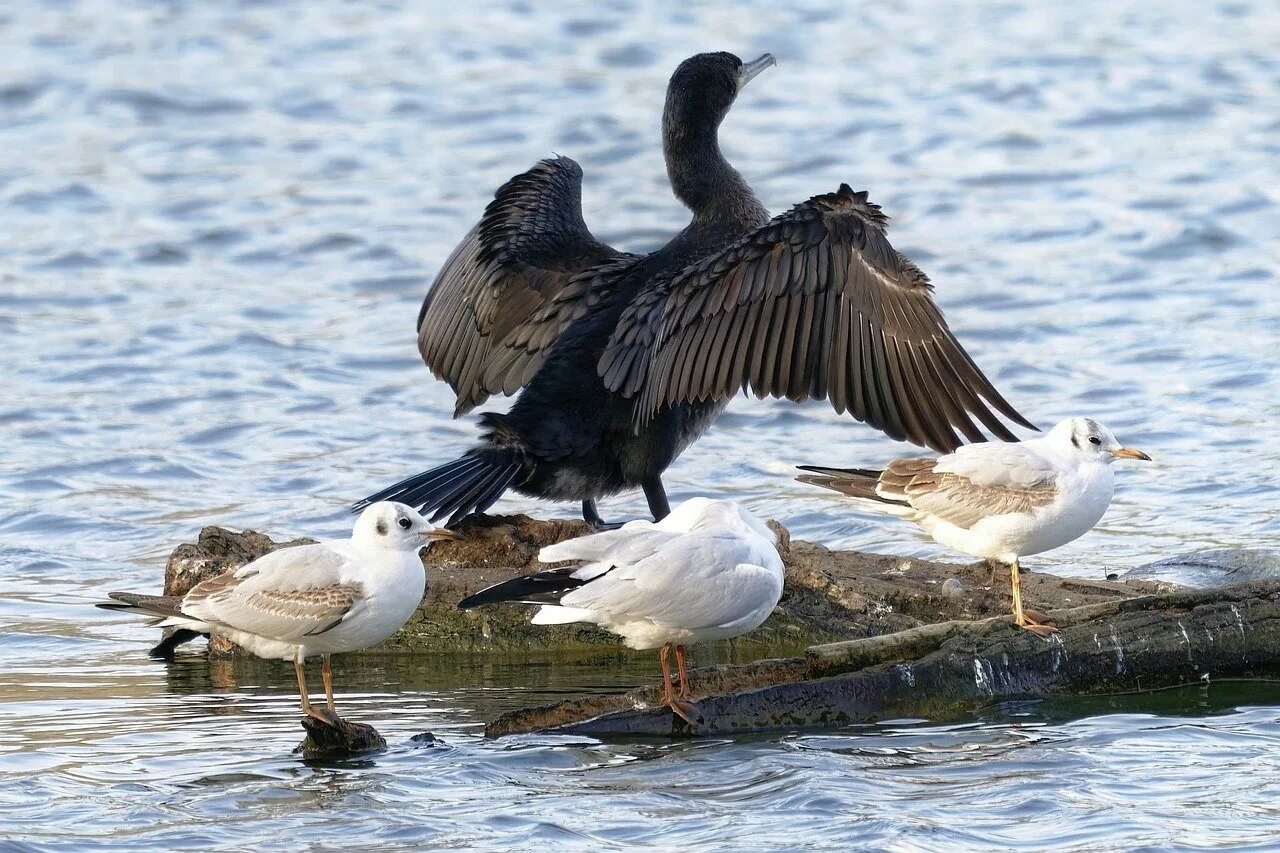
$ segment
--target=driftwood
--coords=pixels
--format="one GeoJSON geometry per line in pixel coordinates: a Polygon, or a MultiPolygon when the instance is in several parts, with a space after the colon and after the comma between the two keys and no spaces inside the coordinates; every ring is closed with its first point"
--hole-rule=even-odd
{"type": "Polygon", "coordinates": [[[690,676],[703,722],[692,729],[664,707],[655,707],[660,692],[652,687],[621,695],[591,697],[505,714],[485,727],[488,736],[537,731],[603,736],[716,734],[870,722],[899,718],[955,719],[999,700],[1037,698],[1060,693],[1109,693],[1149,690],[1215,678],[1280,677],[1280,581],[1272,580],[1203,591],[1172,593],[1090,605],[1049,614],[1062,631],[1046,640],[1017,628],[1005,617],[927,625],[886,636],[815,646],[799,657],[693,671],[690,676]]]}
{"type": "MultiPolygon", "coordinates": [[[[980,563],[964,565],[832,550],[792,539],[775,524],[786,569],[784,599],[762,628],[732,643],[733,659],[775,658],[693,671],[691,680],[704,721],[692,731],[657,703],[658,689],[649,687],[622,694],[593,696],[505,714],[486,727],[490,736],[539,730],[610,736],[717,733],[844,724],[907,717],[942,719],[962,717],[991,702],[1066,693],[1109,693],[1153,689],[1210,678],[1280,677],[1280,578],[1193,591],[1177,582],[1178,572],[1161,563],[1115,582],[1023,572],[1022,585],[1027,605],[1049,613],[1062,632],[1046,640],[1014,627],[1008,615],[1009,570],[980,563]]],[[[376,652],[588,655],[619,654],[618,640],[589,626],[531,626],[526,607],[508,606],[460,612],[455,603],[481,587],[540,568],[535,556],[541,546],[587,532],[580,521],[539,521],[519,516],[468,519],[459,528],[466,539],[436,546],[424,555],[429,588],[413,619],[376,652]]],[[[262,553],[308,540],[277,544],[263,535],[205,528],[198,542],[175,550],[166,569],[166,593],[179,594],[207,576],[240,566],[262,553]]],[[[1198,577],[1232,579],[1265,577],[1273,564],[1251,552],[1240,570],[1229,555],[1197,556],[1198,577]]],[[[316,754],[347,754],[378,746],[359,733],[316,730],[308,740],[316,754]]],[[[234,651],[228,644],[214,641],[214,654],[234,651]]],[[[183,636],[167,640],[169,652],[183,636]]]]}

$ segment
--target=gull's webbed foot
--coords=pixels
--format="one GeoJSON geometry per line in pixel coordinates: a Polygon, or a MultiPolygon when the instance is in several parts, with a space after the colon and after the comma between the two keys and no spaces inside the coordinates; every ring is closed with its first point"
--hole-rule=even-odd
{"type": "Polygon", "coordinates": [[[672,710],[674,714],[682,719],[691,726],[696,726],[702,722],[702,716],[696,705],[687,700],[679,698],[673,698],[667,702],[667,706],[672,710]]]}
{"type": "Polygon", "coordinates": [[[313,705],[306,710],[307,716],[329,726],[337,726],[341,718],[336,712],[327,707],[313,705]]]}

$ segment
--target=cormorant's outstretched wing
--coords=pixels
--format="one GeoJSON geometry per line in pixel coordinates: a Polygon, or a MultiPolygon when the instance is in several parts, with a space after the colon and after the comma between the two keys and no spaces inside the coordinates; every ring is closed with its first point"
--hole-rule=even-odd
{"type": "Polygon", "coordinates": [[[511,179],[498,191],[478,225],[473,228],[445,262],[423,304],[418,320],[418,342],[422,357],[435,376],[448,382],[458,396],[455,416],[465,413],[507,384],[504,376],[486,378],[482,369],[491,352],[541,306],[553,299],[576,273],[622,254],[594,239],[583,220],[581,210],[581,167],[572,159],[561,157],[542,161],[528,171],[511,179]]]}
{"type": "Polygon", "coordinates": [[[1003,399],[955,339],[934,301],[928,277],[890,245],[885,235],[886,217],[866,197],[843,184],[838,192],[811,198],[725,249],[681,271],[664,284],[648,291],[627,308],[603,355],[598,369],[608,388],[636,398],[636,425],[643,424],[656,410],[676,402],[726,398],[741,389],[794,400],[829,398],[837,412],[847,412],[892,436],[949,453],[960,444],[956,429],[975,442],[986,438],[968,415],[973,414],[992,434],[1007,441],[1015,438],[990,408],[1025,426],[1035,428],[1003,399]]]}
{"type": "Polygon", "coordinates": [[[514,394],[532,379],[562,333],[594,304],[608,293],[611,284],[621,279],[636,261],[636,255],[621,254],[612,260],[600,263],[570,277],[555,296],[534,310],[527,319],[493,346],[481,370],[479,382],[489,393],[514,394]]]}

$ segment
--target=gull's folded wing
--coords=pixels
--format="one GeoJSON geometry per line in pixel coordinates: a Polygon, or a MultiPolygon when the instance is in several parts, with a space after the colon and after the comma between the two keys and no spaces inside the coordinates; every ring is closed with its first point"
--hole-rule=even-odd
{"type": "Polygon", "coordinates": [[[235,572],[229,572],[209,579],[193,587],[182,600],[180,607],[183,614],[194,619],[264,636],[296,641],[322,633],[342,622],[360,605],[361,587],[357,584],[339,582],[343,567],[353,558],[326,544],[313,544],[282,549],[263,556],[235,572]]]}
{"type": "Polygon", "coordinates": [[[560,597],[559,605],[606,614],[615,622],[648,620],[660,625],[676,625],[692,628],[727,627],[758,609],[760,601],[780,593],[781,565],[775,549],[734,536],[690,534],[675,536],[662,543],[651,540],[658,547],[633,563],[622,564],[560,597]]]}

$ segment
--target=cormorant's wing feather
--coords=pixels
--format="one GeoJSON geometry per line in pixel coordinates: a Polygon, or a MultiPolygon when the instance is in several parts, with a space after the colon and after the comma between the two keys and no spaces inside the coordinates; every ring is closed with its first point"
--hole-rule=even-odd
{"type": "Polygon", "coordinates": [[[572,159],[560,157],[541,161],[530,170],[509,180],[498,192],[481,219],[446,260],[424,302],[418,318],[418,343],[423,359],[436,376],[447,381],[457,394],[456,415],[467,412],[496,392],[517,390],[505,376],[481,373],[490,354],[544,304],[552,300],[578,272],[622,254],[594,239],[581,216],[581,167],[572,159]]]}
{"type": "Polygon", "coordinates": [[[600,263],[570,277],[556,294],[541,305],[491,349],[481,369],[478,383],[490,393],[514,394],[532,379],[562,333],[608,291],[610,284],[618,280],[635,263],[636,255],[620,255],[613,259],[600,263]]]}
{"type": "Polygon", "coordinates": [[[622,316],[598,367],[607,387],[636,399],[636,423],[642,426],[658,409],[678,402],[726,398],[747,387],[760,396],[829,399],[837,412],[847,412],[892,436],[949,453],[961,444],[957,430],[973,442],[985,440],[970,414],[999,439],[1015,438],[991,409],[1022,425],[1034,428],[993,387],[952,334],[933,299],[928,277],[890,245],[885,234],[886,217],[866,197],[843,184],[838,192],[811,198],[721,251],[703,259],[638,297],[622,316]]]}

